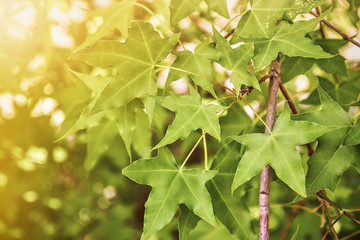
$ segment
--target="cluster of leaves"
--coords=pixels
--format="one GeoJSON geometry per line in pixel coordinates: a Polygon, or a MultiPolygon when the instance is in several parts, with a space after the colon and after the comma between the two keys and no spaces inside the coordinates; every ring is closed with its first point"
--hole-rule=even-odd
{"type": "MultiPolygon", "coordinates": [[[[19,145],[25,150],[33,145],[45,147],[50,156],[60,144],[73,161],[64,163],[59,170],[59,163],[48,163],[34,172],[27,172],[24,178],[36,175],[51,182],[51,186],[38,186],[35,191],[45,196],[34,213],[34,206],[27,206],[30,221],[43,223],[45,232],[57,232],[57,238],[122,239],[160,239],[173,239],[177,233],[180,239],[257,239],[257,230],[253,221],[257,218],[253,206],[258,202],[258,174],[268,163],[273,169],[272,202],[290,202],[294,197],[307,199],[312,204],[313,194],[324,189],[334,192],[334,198],[349,208],[357,208],[358,190],[357,182],[360,178],[360,125],[358,119],[358,97],[360,90],[358,67],[338,52],[348,41],[337,39],[322,39],[318,23],[325,18],[335,18],[335,9],[344,11],[348,21],[356,27],[359,22],[356,1],[348,1],[349,8],[323,0],[266,0],[238,1],[236,9],[241,16],[229,41],[222,31],[231,31],[229,25],[220,31],[221,20],[229,17],[230,1],[222,0],[153,0],[151,5],[148,1],[121,0],[106,9],[89,14],[90,21],[101,17],[102,23],[95,31],[77,40],[78,46],[66,60],[61,56],[44,75],[59,76],[56,92],[52,95],[65,113],[65,120],[55,136],[48,124],[49,119],[29,119],[33,123],[27,131],[29,138],[21,146],[23,133],[15,136],[6,130],[22,127],[20,119],[28,116],[34,106],[30,105],[13,121],[0,122],[0,131],[7,134],[1,144],[6,154],[0,154],[0,160],[14,158],[15,165],[3,165],[16,176],[23,174],[15,166],[20,158],[14,152],[13,145],[19,145]],[[299,96],[294,79],[303,74],[311,86],[304,91],[308,96],[305,100],[294,101],[301,114],[291,115],[287,106],[279,105],[280,114],[270,135],[264,134],[263,116],[267,98],[267,83],[260,84],[258,80],[269,72],[271,61],[281,61],[281,78],[292,96],[299,96]],[[187,92],[180,95],[173,82],[185,80],[187,92]],[[310,142],[316,151],[310,158],[301,146],[310,142]],[[61,199],[62,205],[51,207],[50,200],[55,198],[53,188],[57,189],[56,199],[61,199]],[[317,7],[324,11],[319,17],[310,17],[309,11],[317,7]],[[63,77],[66,69],[69,81],[65,87],[63,77]],[[152,187],[148,197],[148,188],[139,186],[131,181],[152,187]],[[196,47],[190,52],[188,42],[195,43],[196,47]],[[45,224],[50,219],[56,219],[51,227],[45,224]],[[36,137],[40,130],[44,132],[42,140],[36,137]],[[252,109],[254,117],[243,109],[252,109]],[[200,26],[205,19],[207,27],[200,26]],[[144,217],[142,208],[146,199],[144,217]]],[[[309,211],[299,214],[292,227],[293,239],[320,239],[324,218],[309,211]]],[[[26,185],[17,180],[0,192],[21,186],[17,193],[3,199],[16,210],[0,208],[10,216],[0,221],[0,238],[4,224],[16,230],[21,208],[11,203],[15,195],[19,196],[42,179],[35,178],[26,185]]],[[[286,221],[286,210],[273,208],[270,217],[272,237],[278,237],[286,221]]],[[[342,226],[341,234],[351,233],[358,227],[346,219],[342,226]]],[[[44,238],[43,234],[28,228],[25,236],[29,238],[44,238]]],[[[40,94],[29,102],[36,102],[44,96],[40,94]]]]}
{"type": "MultiPolygon", "coordinates": [[[[319,85],[318,92],[321,105],[321,111],[296,115],[291,120],[289,111],[286,107],[278,118],[271,136],[260,133],[244,134],[225,139],[221,132],[228,122],[222,124],[223,114],[232,104],[226,107],[226,101],[220,101],[228,96],[224,89],[214,89],[214,71],[212,65],[213,61],[231,71],[230,80],[234,87],[231,91],[233,99],[244,100],[244,88],[251,87],[261,91],[256,75],[278,57],[279,52],[286,56],[282,70],[286,81],[304,72],[315,63],[328,73],[346,75],[345,58],[338,54],[339,47],[343,45],[343,41],[322,39],[312,40],[308,35],[331,10],[331,6],[318,17],[307,20],[293,20],[300,14],[304,14],[327,2],[323,0],[313,1],[299,1],[283,0],[274,2],[262,0],[253,0],[250,9],[244,12],[229,43],[213,26],[213,45],[209,36],[198,45],[194,52],[184,50],[173,52],[177,59],[171,62],[167,58],[177,43],[182,41],[181,35],[169,32],[172,26],[195,11],[200,1],[170,1],[170,24],[167,31],[162,31],[163,39],[151,23],[137,20],[131,21],[129,30],[123,26],[119,27],[124,42],[113,40],[98,40],[86,49],[80,48],[71,55],[72,60],[81,61],[95,68],[110,68],[113,76],[102,80],[102,86],[93,86],[95,96],[79,114],[75,124],[63,136],[87,127],[89,152],[86,166],[90,169],[94,166],[98,155],[106,149],[108,136],[116,131],[114,123],[109,130],[103,127],[93,133],[93,125],[115,122],[131,159],[133,150],[143,158],[126,167],[122,173],[138,183],[153,186],[145,207],[143,239],[148,239],[171,221],[180,205],[179,230],[180,238],[184,240],[200,218],[215,226],[215,216],[239,239],[253,239],[255,234],[251,228],[249,210],[231,194],[242,185],[248,182],[268,164],[274,169],[276,176],[304,198],[327,187],[333,192],[341,174],[352,165],[360,172],[358,127],[343,108],[328,95],[319,85]],[[204,138],[204,169],[184,167],[188,157],[180,167],[166,146],[180,139],[185,140],[197,129],[203,130],[199,141],[204,138]],[[158,112],[156,103],[176,113],[163,138],[160,131],[160,141],[151,150],[158,149],[158,156],[151,158],[150,146],[142,146],[136,136],[149,138],[146,144],[151,144],[150,125],[158,128],[158,112]],[[170,90],[170,83],[184,76],[189,76],[196,88],[188,81],[189,95],[179,96],[170,90]],[[219,152],[212,165],[208,164],[205,133],[216,139],[219,152]],[[316,152],[307,162],[303,161],[296,147],[317,140],[316,152]],[[158,72],[165,68],[170,69],[164,90],[159,91],[156,81],[158,72]],[[245,146],[245,153],[241,158],[239,149],[235,151],[231,139],[245,146]],[[212,101],[204,104],[203,98],[209,94],[216,99],[221,97],[217,105],[212,101]],[[138,113],[148,117],[149,123],[138,124],[138,113]],[[225,153],[235,155],[224,159],[220,159],[225,153]],[[229,44],[240,43],[240,47],[233,47],[229,44]]],[[[206,1],[210,11],[214,10],[224,17],[228,16],[226,2],[206,1]]],[[[86,83],[91,76],[74,73],[86,83]]],[[[121,1],[124,6],[139,4],[131,1],[121,1]]],[[[129,15],[122,15],[127,20],[123,24],[129,24],[129,15]]],[[[235,134],[244,130],[244,126],[239,126],[235,134]]],[[[99,38],[103,36],[103,29],[98,34],[99,38]]],[[[234,122],[243,119],[230,118],[234,122]]],[[[125,7],[117,7],[121,12],[125,7]]]]}

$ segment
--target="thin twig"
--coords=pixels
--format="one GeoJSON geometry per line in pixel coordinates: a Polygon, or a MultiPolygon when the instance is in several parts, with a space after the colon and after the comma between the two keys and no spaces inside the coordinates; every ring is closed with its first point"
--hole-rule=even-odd
{"type": "Polygon", "coordinates": [[[219,119],[233,104],[239,99],[235,99],[221,112],[218,116],[219,119]]]}
{"type": "Polygon", "coordinates": [[[360,221],[355,218],[351,215],[349,214],[345,211],[343,211],[343,214],[349,218],[356,223],[360,225],[360,221]]]}
{"type": "Polygon", "coordinates": [[[357,235],[360,234],[360,230],[356,230],[358,231],[353,232],[350,234],[340,239],[341,240],[346,240],[352,238],[352,237],[357,235]]]}
{"type": "Polygon", "coordinates": [[[323,205],[323,209],[325,212],[327,217],[330,224],[330,228],[332,231],[336,239],[337,240],[339,240],[336,232],[333,226],[333,225],[330,215],[328,211],[327,206],[324,202],[323,205]]]}
{"type": "MultiPolygon", "coordinates": [[[[334,25],[326,20],[324,18],[323,20],[319,21],[323,23],[335,31],[340,35],[346,40],[349,41],[358,47],[360,47],[360,43],[354,40],[344,33],[334,25]]],[[[311,14],[316,17],[318,17],[320,16],[316,13],[311,11],[310,14],[311,14]]]]}
{"type": "Polygon", "coordinates": [[[297,114],[298,114],[298,112],[294,104],[289,95],[282,82],[280,81],[279,85],[280,89],[286,100],[292,112],[292,113],[297,114]]]}
{"type": "Polygon", "coordinates": [[[277,74],[275,72],[271,72],[261,78],[258,82],[260,84],[270,78],[275,76],[277,74]]]}
{"type": "Polygon", "coordinates": [[[235,31],[235,29],[232,29],[231,31],[227,33],[224,37],[226,39],[230,37],[235,31]]]}
{"type": "Polygon", "coordinates": [[[325,233],[322,239],[323,240],[325,240],[327,235],[328,235],[328,234],[331,228],[332,230],[334,225],[338,220],[339,222],[340,218],[344,215],[341,215],[339,216],[338,217],[330,226],[325,233]]]}

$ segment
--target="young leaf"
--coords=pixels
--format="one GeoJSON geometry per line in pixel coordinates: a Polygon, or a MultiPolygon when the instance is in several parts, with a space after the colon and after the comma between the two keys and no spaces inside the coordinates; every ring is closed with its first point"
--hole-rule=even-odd
{"type": "MultiPolygon", "coordinates": [[[[209,46],[209,39],[197,46],[194,52],[186,51],[173,52],[177,57],[175,61],[171,66],[178,68],[204,76],[208,78],[213,78],[213,70],[211,60],[217,59],[217,53],[214,47],[209,46]]],[[[191,79],[198,85],[204,89],[209,92],[215,97],[216,97],[211,81],[195,75],[190,75],[191,79]]],[[[170,83],[187,75],[187,73],[171,69],[170,70],[165,87],[169,87],[170,83]]]]}
{"type": "Polygon", "coordinates": [[[241,38],[271,38],[272,35],[277,25],[276,24],[277,20],[284,18],[291,20],[295,18],[298,14],[302,13],[306,13],[315,7],[320,5],[327,0],[317,0],[313,1],[301,0],[279,0],[275,1],[261,0],[250,0],[251,9],[245,13],[245,14],[238,23],[232,42],[238,41],[241,38]]]}
{"type": "Polygon", "coordinates": [[[246,146],[246,152],[242,158],[237,168],[232,188],[234,190],[257,174],[268,164],[273,168],[279,178],[283,181],[290,187],[302,196],[306,196],[305,185],[305,173],[301,165],[301,158],[295,147],[299,145],[305,144],[313,141],[317,138],[330,130],[331,128],[314,123],[303,121],[294,121],[290,120],[290,113],[287,106],[277,119],[271,135],[259,133],[250,134],[232,137],[235,140],[246,146]]]}
{"type": "Polygon", "coordinates": [[[353,163],[356,158],[352,158],[357,155],[353,147],[340,147],[345,137],[349,131],[352,125],[352,120],[340,105],[338,105],[319,85],[318,90],[322,107],[321,111],[303,114],[293,115],[293,118],[303,120],[309,121],[335,128],[334,130],[325,134],[318,139],[318,144],[315,152],[308,161],[308,171],[306,181],[307,194],[309,195],[323,189],[328,188],[334,192],[337,183],[343,171],[344,171],[349,167],[349,163],[353,163]],[[347,156],[347,159],[338,160],[343,156],[347,156]],[[336,167],[334,164],[336,161],[336,167]]]}
{"type": "Polygon", "coordinates": [[[179,205],[183,203],[195,214],[211,224],[215,225],[215,221],[210,196],[204,184],[216,175],[216,171],[207,171],[199,169],[180,169],[175,160],[171,152],[166,148],[160,148],[157,157],[146,159],[141,159],[135,162],[131,165],[123,169],[122,173],[132,180],[140,184],[144,184],[152,186],[152,190],[145,205],[144,227],[143,232],[142,239],[147,239],[160,230],[172,219],[179,205]]]}
{"type": "Polygon", "coordinates": [[[237,239],[251,240],[256,238],[251,220],[252,218],[249,209],[239,195],[231,193],[231,186],[240,157],[241,157],[240,146],[234,142],[233,142],[228,145],[224,145],[217,154],[211,168],[218,171],[217,175],[206,184],[211,196],[213,206],[215,215],[229,230],[237,239]]]}
{"type": "Polygon", "coordinates": [[[260,91],[261,91],[259,84],[255,76],[248,71],[248,67],[251,59],[254,53],[254,46],[251,44],[244,44],[234,49],[232,49],[228,41],[219,34],[217,30],[213,26],[213,32],[216,44],[216,50],[218,51],[219,61],[218,61],[221,65],[230,70],[233,70],[231,76],[230,80],[234,85],[238,95],[242,85],[252,86],[260,91]]]}
{"type": "Polygon", "coordinates": [[[118,75],[111,80],[97,98],[91,114],[121,106],[129,102],[135,98],[144,98],[150,95],[155,95],[157,91],[155,71],[154,66],[165,58],[172,49],[176,42],[179,36],[175,35],[163,40],[150,23],[135,21],[129,31],[129,36],[126,42],[122,43],[118,41],[98,41],[89,48],[81,50],[72,55],[70,59],[82,61],[90,65],[104,68],[113,67],[118,70],[118,75]]]}
{"type": "Polygon", "coordinates": [[[179,138],[183,139],[187,137],[191,132],[200,128],[202,129],[215,138],[220,141],[220,127],[217,113],[225,108],[212,104],[204,105],[202,104],[200,95],[190,86],[190,95],[186,96],[181,96],[171,93],[170,96],[164,97],[154,97],[155,100],[164,107],[176,113],[175,118],[171,125],[169,127],[164,137],[154,148],[154,149],[162,147],[173,142],[179,138]]]}

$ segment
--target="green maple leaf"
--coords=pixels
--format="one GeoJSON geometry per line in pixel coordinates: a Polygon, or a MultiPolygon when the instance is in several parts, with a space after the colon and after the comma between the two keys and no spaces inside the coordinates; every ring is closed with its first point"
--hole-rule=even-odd
{"type": "Polygon", "coordinates": [[[87,37],[81,45],[76,49],[81,49],[88,46],[96,41],[100,39],[113,30],[117,28],[125,39],[128,37],[128,28],[131,20],[132,20],[134,13],[134,6],[135,0],[122,0],[106,9],[101,15],[103,22],[96,32],[92,34],[87,35],[87,37]]]}
{"type": "MultiPolygon", "coordinates": [[[[334,83],[326,78],[318,77],[318,83],[321,88],[332,98],[337,102],[340,104],[348,104],[357,99],[360,88],[358,85],[358,80],[356,79],[345,81],[343,81],[339,83],[334,83]]],[[[308,98],[300,102],[303,104],[311,104],[316,105],[320,104],[319,94],[318,94],[316,88],[309,96],[308,98]]]]}
{"type": "Polygon", "coordinates": [[[218,170],[217,175],[206,184],[211,196],[213,206],[215,215],[229,230],[238,239],[247,239],[251,240],[256,238],[251,220],[252,218],[248,208],[238,194],[232,194],[231,189],[232,181],[233,181],[237,165],[241,156],[240,146],[237,143],[233,142],[228,145],[224,145],[217,154],[212,165],[211,169],[218,170]]]}
{"type": "Polygon", "coordinates": [[[321,110],[316,112],[293,115],[293,118],[303,120],[309,121],[335,128],[335,129],[325,134],[318,139],[318,144],[315,152],[308,161],[308,171],[306,181],[307,194],[309,195],[323,189],[328,188],[334,192],[338,181],[342,173],[352,164],[356,165],[359,158],[355,159],[358,155],[356,146],[342,146],[345,137],[348,133],[352,126],[352,121],[347,112],[339,105],[318,85],[318,91],[322,108],[321,110]]]}
{"type": "Polygon", "coordinates": [[[216,50],[218,51],[219,59],[219,63],[224,67],[232,71],[230,81],[233,83],[238,94],[240,90],[242,85],[252,86],[260,91],[261,91],[259,84],[255,76],[248,71],[248,67],[251,60],[254,54],[254,46],[251,44],[245,44],[241,45],[235,49],[231,48],[230,43],[218,33],[218,32],[213,26],[213,32],[216,44],[216,50]]]}
{"type": "Polygon", "coordinates": [[[152,190],[145,205],[144,227],[143,232],[142,239],[147,239],[157,232],[170,222],[177,210],[180,204],[184,204],[194,213],[201,218],[213,225],[215,224],[215,219],[213,213],[210,196],[204,184],[216,175],[216,171],[207,171],[199,169],[180,169],[170,151],[166,148],[161,148],[157,157],[146,159],[141,159],[136,161],[131,165],[123,169],[122,173],[132,180],[140,184],[144,184],[152,186],[152,190]]]}
{"type": "Polygon", "coordinates": [[[282,21],[269,38],[260,38],[247,40],[245,41],[254,43],[255,51],[254,50],[255,55],[253,58],[255,69],[257,71],[266,66],[273,60],[277,58],[279,52],[291,57],[298,56],[317,59],[322,58],[330,58],[334,55],[325,52],[320,46],[314,44],[310,39],[305,37],[306,33],[312,31],[318,23],[329,11],[329,9],[320,16],[320,17],[306,21],[298,21],[292,24],[285,21],[282,21]]]}
{"type": "Polygon", "coordinates": [[[315,7],[322,4],[327,0],[317,0],[313,1],[305,0],[279,0],[275,1],[261,0],[251,0],[250,2],[251,6],[250,10],[246,12],[239,22],[235,31],[232,41],[237,41],[241,38],[266,38],[270,39],[273,35],[273,33],[277,26],[276,24],[277,20],[282,19],[282,18],[291,20],[295,18],[298,14],[302,13],[306,13],[315,7]]]}
{"type": "MultiPolygon", "coordinates": [[[[215,49],[209,45],[209,39],[197,46],[194,52],[186,51],[173,52],[173,54],[177,56],[176,61],[172,64],[172,68],[173,67],[179,68],[184,70],[202,75],[208,78],[213,78],[213,71],[212,64],[211,60],[217,58],[217,53],[215,49]]],[[[209,92],[215,97],[217,96],[210,81],[201,77],[193,75],[190,75],[196,84],[200,86],[204,89],[209,92]]],[[[171,69],[167,78],[166,87],[170,86],[170,83],[183,77],[187,75],[187,73],[171,69]]]]}
{"type": "Polygon", "coordinates": [[[319,86],[318,90],[322,107],[322,111],[313,113],[300,115],[299,118],[315,121],[331,126],[336,126],[338,129],[326,134],[319,138],[319,142],[316,153],[309,159],[309,170],[307,178],[307,189],[309,195],[322,189],[328,188],[333,191],[334,191],[342,173],[351,166],[354,166],[360,173],[360,150],[359,145],[358,132],[358,124],[352,125],[352,120],[344,110],[324,91],[319,86]],[[325,119],[330,117],[333,119],[325,119]]]}
{"type": "Polygon", "coordinates": [[[283,83],[284,83],[292,79],[296,76],[303,74],[310,70],[315,63],[321,68],[328,73],[333,74],[337,74],[345,76],[347,75],[346,71],[345,58],[340,55],[333,56],[335,57],[324,59],[318,59],[298,57],[286,57],[283,62],[281,66],[281,71],[282,79],[283,83]]]}
{"type": "Polygon", "coordinates": [[[234,190],[257,174],[268,164],[273,168],[277,176],[291,188],[301,195],[306,197],[305,184],[305,172],[301,165],[301,157],[295,146],[302,145],[313,141],[317,138],[330,130],[331,128],[314,123],[303,121],[294,121],[290,120],[290,113],[287,107],[280,115],[275,124],[271,135],[259,133],[249,134],[231,137],[246,146],[246,151],[237,168],[232,188],[234,190]]]}
{"type": "Polygon", "coordinates": [[[129,31],[129,36],[126,42],[101,40],[96,42],[89,48],[78,51],[71,56],[71,59],[82,61],[90,65],[105,68],[113,67],[119,72],[106,86],[97,98],[95,103],[91,111],[91,114],[121,106],[136,98],[147,98],[148,95],[155,95],[157,91],[155,70],[154,66],[165,58],[172,49],[180,35],[172,35],[171,37],[164,39],[161,38],[158,32],[156,32],[151,24],[139,21],[134,21],[129,31]]]}
{"type": "Polygon", "coordinates": [[[220,127],[217,113],[225,108],[220,106],[209,104],[204,106],[201,101],[201,96],[190,86],[190,95],[185,96],[181,96],[171,93],[166,97],[153,97],[157,102],[164,107],[176,113],[175,119],[168,128],[164,137],[154,148],[154,149],[162,147],[173,142],[179,138],[184,139],[193,131],[200,128],[220,141],[220,127]]]}
{"type": "MultiPolygon", "coordinates": [[[[169,7],[170,7],[170,20],[172,25],[176,24],[178,22],[189,15],[194,12],[200,3],[200,0],[172,0],[169,7]]],[[[210,9],[217,12],[224,17],[228,18],[229,17],[227,9],[227,5],[226,0],[206,0],[207,3],[210,9]]]]}
{"type": "MultiPolygon", "coordinates": [[[[316,64],[321,68],[328,73],[337,74],[347,76],[347,71],[345,63],[345,59],[342,55],[337,55],[331,58],[322,59],[318,59],[298,57],[284,57],[281,67],[281,72],[282,82],[285,83],[293,78],[298,75],[303,74],[311,69],[314,64],[316,64]]],[[[338,54],[338,50],[348,42],[344,40],[332,39],[318,39],[314,41],[317,45],[321,46],[323,50],[331,54],[338,54]]]]}

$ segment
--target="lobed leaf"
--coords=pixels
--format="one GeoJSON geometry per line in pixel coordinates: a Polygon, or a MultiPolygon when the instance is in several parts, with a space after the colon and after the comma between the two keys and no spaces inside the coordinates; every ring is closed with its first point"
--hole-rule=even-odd
{"type": "Polygon", "coordinates": [[[179,36],[175,35],[165,39],[162,39],[159,34],[154,29],[151,24],[139,21],[134,21],[129,31],[129,36],[126,42],[122,43],[118,41],[108,41],[104,40],[98,41],[89,48],[78,51],[70,57],[74,60],[83,61],[92,66],[107,68],[112,67],[118,70],[118,75],[109,82],[97,98],[95,103],[90,113],[92,114],[121,106],[136,98],[145,98],[149,95],[155,95],[157,91],[155,71],[154,66],[165,58],[173,48],[179,36]]]}
{"type": "Polygon", "coordinates": [[[154,149],[162,147],[173,142],[179,138],[183,139],[187,137],[191,132],[200,128],[220,141],[220,127],[217,112],[223,110],[223,107],[211,104],[205,105],[202,104],[200,95],[190,86],[190,95],[186,96],[179,96],[172,93],[166,97],[153,97],[157,102],[164,107],[176,113],[175,118],[171,125],[168,128],[164,137],[154,148],[154,149]]]}
{"type": "Polygon", "coordinates": [[[210,196],[204,184],[216,175],[216,171],[207,171],[199,169],[180,169],[170,151],[166,148],[160,148],[157,157],[135,161],[133,164],[123,169],[122,174],[134,181],[140,184],[144,184],[152,186],[152,190],[145,205],[144,229],[143,230],[142,239],[148,239],[170,222],[180,204],[184,204],[195,214],[214,226],[215,222],[210,196]]]}
{"type": "Polygon", "coordinates": [[[272,167],[279,178],[283,181],[291,188],[301,195],[306,197],[305,184],[305,173],[301,165],[301,158],[295,147],[304,144],[314,141],[318,137],[331,130],[331,128],[314,123],[303,121],[294,121],[290,120],[290,113],[288,108],[284,108],[286,109],[281,113],[274,126],[272,135],[268,135],[260,133],[249,134],[232,137],[235,141],[246,145],[246,151],[237,168],[234,180],[232,186],[232,190],[234,190],[257,174],[268,164],[272,167]]]}

